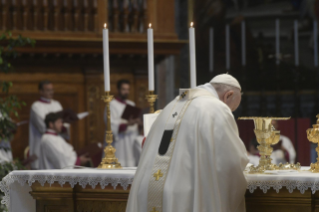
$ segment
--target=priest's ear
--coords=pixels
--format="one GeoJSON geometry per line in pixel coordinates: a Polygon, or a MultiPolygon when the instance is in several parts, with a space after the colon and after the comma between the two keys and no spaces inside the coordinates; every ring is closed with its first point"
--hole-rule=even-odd
{"type": "Polygon", "coordinates": [[[228,106],[232,100],[234,95],[234,91],[231,90],[227,91],[224,95],[223,100],[228,106]]]}

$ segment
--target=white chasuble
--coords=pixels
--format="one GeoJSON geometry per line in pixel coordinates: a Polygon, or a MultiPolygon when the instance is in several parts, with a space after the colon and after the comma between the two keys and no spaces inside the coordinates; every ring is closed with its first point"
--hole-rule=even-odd
{"type": "Polygon", "coordinates": [[[131,189],[126,212],[133,212],[227,212],[245,212],[245,203],[244,196],[246,189],[246,182],[243,172],[248,162],[245,146],[239,137],[237,125],[231,112],[227,105],[220,101],[216,93],[200,88],[196,88],[184,92],[164,108],[154,123],[146,139],[139,165],[131,189]]]}
{"type": "MultiPolygon", "coordinates": [[[[52,100],[44,100],[40,99],[42,100],[37,101],[32,104],[30,113],[29,134],[29,146],[30,150],[29,155],[31,156],[35,154],[38,158],[39,158],[40,154],[40,144],[42,136],[45,132],[46,131],[46,127],[44,121],[46,115],[52,112],[57,112],[63,110],[63,109],[61,105],[58,101],[52,100]]],[[[39,169],[39,159],[38,159],[31,163],[32,170],[33,169],[39,169]]]]}
{"type": "Polygon", "coordinates": [[[72,169],[76,163],[77,159],[77,155],[73,148],[73,146],[65,141],[61,136],[54,133],[45,133],[42,137],[42,139],[40,147],[39,165],[40,169],[62,169],[68,167],[66,168],[72,169]]]}
{"type": "Polygon", "coordinates": [[[113,134],[113,140],[114,138],[113,146],[117,149],[115,154],[119,161],[123,167],[136,167],[138,162],[139,154],[137,157],[135,152],[134,152],[136,140],[138,135],[138,128],[137,124],[130,126],[127,125],[128,121],[121,118],[127,104],[135,106],[134,102],[128,100],[122,101],[117,100],[119,99],[115,99],[110,102],[111,120],[111,127],[113,134]]]}

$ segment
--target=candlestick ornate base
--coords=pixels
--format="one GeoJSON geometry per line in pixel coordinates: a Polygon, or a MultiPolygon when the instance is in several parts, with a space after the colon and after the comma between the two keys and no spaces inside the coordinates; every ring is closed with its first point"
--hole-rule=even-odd
{"type": "Polygon", "coordinates": [[[150,107],[150,113],[154,113],[155,109],[154,108],[154,104],[157,98],[157,95],[154,94],[154,91],[149,91],[149,93],[150,94],[146,95],[147,102],[148,100],[150,107]]]}
{"type": "Polygon", "coordinates": [[[106,92],[104,96],[102,96],[102,101],[103,99],[106,104],[107,108],[107,124],[106,137],[106,141],[107,145],[104,150],[105,154],[105,156],[102,160],[102,161],[98,167],[99,168],[103,169],[122,168],[121,165],[115,155],[116,149],[111,145],[113,141],[113,135],[111,130],[111,126],[110,107],[110,102],[112,101],[113,97],[109,92],[106,92]]]}
{"type": "Polygon", "coordinates": [[[271,123],[272,120],[287,120],[291,118],[282,118],[260,117],[241,117],[240,120],[254,120],[255,127],[254,131],[259,145],[257,148],[261,156],[260,158],[259,165],[255,167],[251,165],[249,173],[254,174],[258,173],[262,173],[267,170],[285,170],[292,169],[296,170],[300,169],[300,163],[294,164],[279,164],[279,166],[272,164],[270,156],[274,149],[270,146],[278,143],[280,139],[280,132],[275,129],[271,123]]]}
{"type": "Polygon", "coordinates": [[[316,163],[311,163],[310,168],[311,166],[310,171],[312,171],[314,173],[318,173],[319,171],[319,113],[316,117],[318,118],[317,121],[317,123],[313,125],[313,128],[311,128],[307,129],[307,137],[310,142],[314,143],[318,143],[318,147],[316,149],[317,155],[318,155],[316,163]]]}

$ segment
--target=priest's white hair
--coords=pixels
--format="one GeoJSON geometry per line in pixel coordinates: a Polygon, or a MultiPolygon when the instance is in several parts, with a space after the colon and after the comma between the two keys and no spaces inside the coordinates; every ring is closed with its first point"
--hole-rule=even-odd
{"type": "Polygon", "coordinates": [[[211,83],[211,84],[215,89],[217,92],[218,93],[223,94],[229,91],[234,91],[234,92],[238,91],[239,93],[239,89],[234,87],[235,86],[232,86],[220,83],[211,83]]]}
{"type": "Polygon", "coordinates": [[[240,94],[240,92],[239,88],[225,84],[219,83],[211,83],[211,84],[215,89],[219,95],[223,95],[225,93],[229,91],[234,91],[234,93],[236,93],[240,94]]]}

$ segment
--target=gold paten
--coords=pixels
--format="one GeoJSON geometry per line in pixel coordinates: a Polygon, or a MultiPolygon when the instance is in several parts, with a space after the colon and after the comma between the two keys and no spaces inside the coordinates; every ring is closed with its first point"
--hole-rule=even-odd
{"type": "Polygon", "coordinates": [[[102,161],[98,167],[99,168],[103,169],[107,169],[122,168],[122,167],[115,155],[116,149],[111,145],[113,141],[113,135],[111,130],[110,103],[112,101],[113,97],[109,92],[105,92],[105,94],[102,98],[106,104],[107,110],[107,124],[106,137],[106,141],[107,145],[104,150],[105,154],[105,156],[102,160],[102,161]]]}
{"type": "Polygon", "coordinates": [[[317,155],[318,155],[316,163],[311,163],[310,168],[311,166],[310,170],[314,173],[318,173],[319,171],[319,113],[316,117],[318,118],[317,121],[317,123],[313,125],[313,128],[311,128],[307,129],[307,137],[310,142],[314,143],[318,143],[318,147],[316,149],[317,155]]]}
{"type": "Polygon", "coordinates": [[[157,98],[157,95],[154,94],[154,91],[149,91],[149,93],[150,94],[146,95],[147,102],[148,100],[150,107],[150,113],[154,113],[155,109],[154,108],[154,104],[157,98]]]}
{"type": "Polygon", "coordinates": [[[299,170],[300,168],[300,163],[294,164],[279,164],[279,166],[272,164],[270,156],[274,149],[270,146],[278,143],[280,139],[280,131],[276,130],[271,123],[273,119],[274,120],[287,120],[291,118],[265,117],[240,117],[239,120],[254,120],[255,127],[254,131],[258,142],[260,144],[257,148],[261,156],[258,167],[252,166],[251,165],[249,173],[251,174],[264,173],[265,170],[290,170],[288,169],[299,170]]]}

